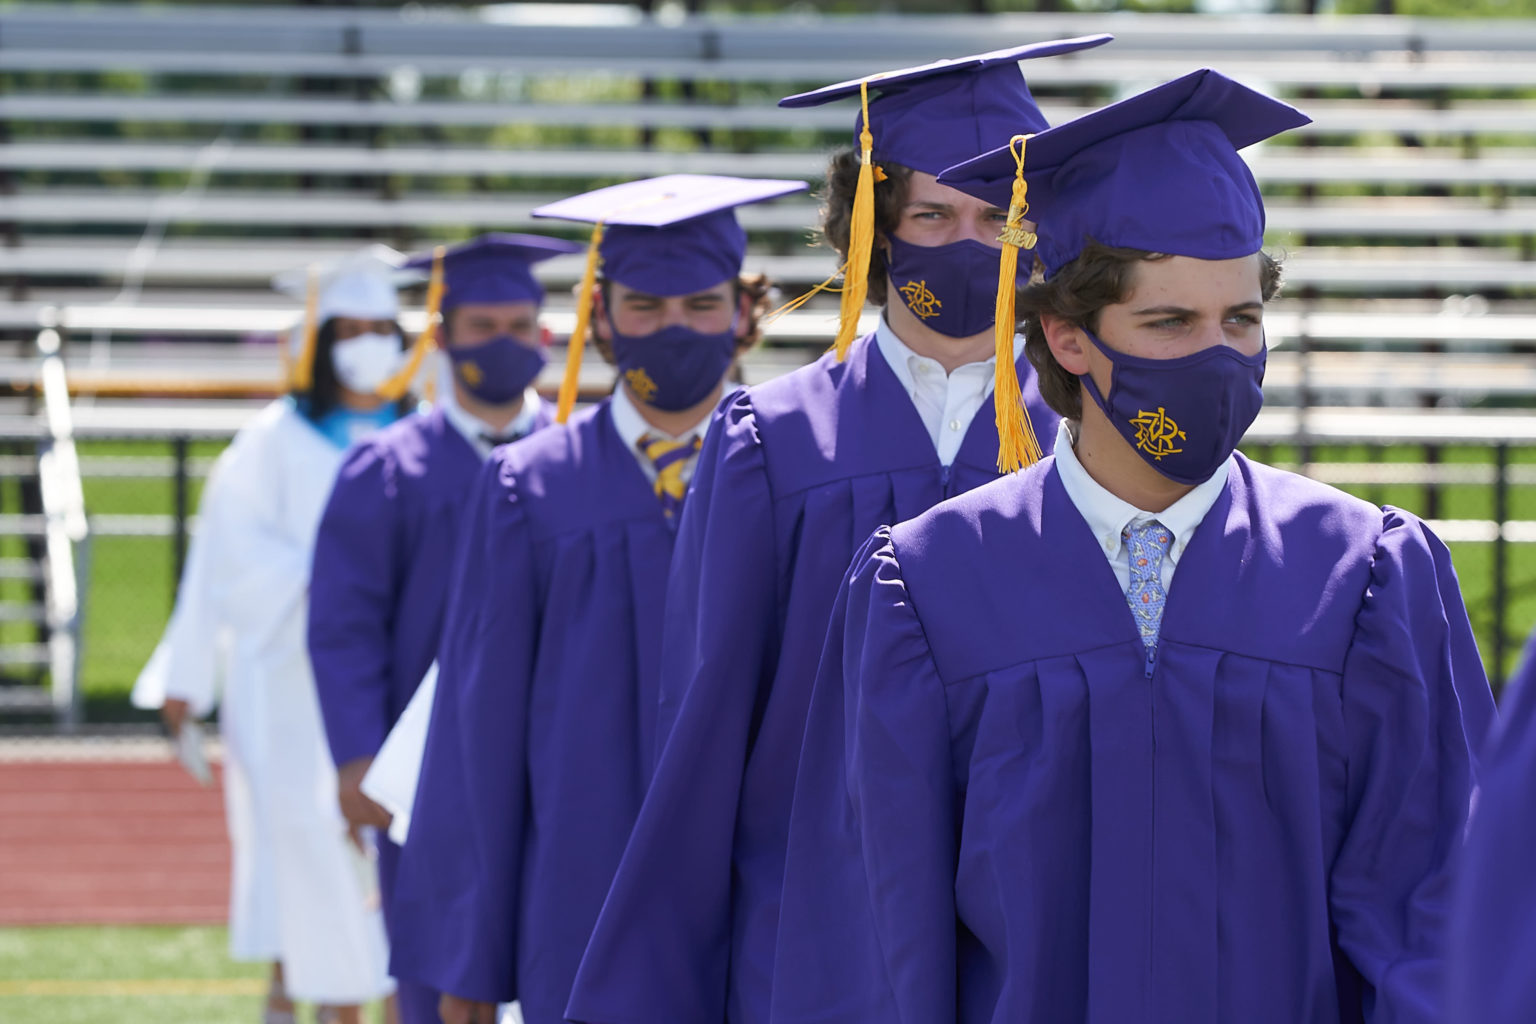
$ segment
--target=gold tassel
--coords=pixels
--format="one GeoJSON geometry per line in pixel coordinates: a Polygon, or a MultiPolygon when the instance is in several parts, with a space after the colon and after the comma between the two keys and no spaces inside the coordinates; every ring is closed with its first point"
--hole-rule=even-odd
{"type": "Polygon", "coordinates": [[[425,303],[425,325],[414,341],[405,363],[398,372],[375,389],[376,394],[387,401],[396,402],[401,400],[420,371],[428,353],[435,347],[437,322],[446,288],[444,277],[445,246],[439,245],[434,249],[432,266],[425,303]]]}
{"type": "Polygon", "coordinates": [[[839,331],[833,345],[839,362],[844,360],[857,332],[867,293],[867,281],[874,238],[874,195],[875,170],[872,164],[873,137],[869,125],[867,83],[861,83],[862,126],[859,138],[861,163],[858,174],[850,223],[849,249],[845,265],[841,301],[839,331]]]}
{"type": "Polygon", "coordinates": [[[576,321],[568,343],[565,371],[558,394],[555,422],[565,424],[574,406],[578,392],[580,365],[589,323],[599,263],[599,251],[604,231],[603,222],[598,221],[594,225],[577,299],[576,321]]]}
{"type": "Polygon", "coordinates": [[[1020,223],[1028,211],[1027,186],[1023,171],[1027,136],[1017,135],[1010,140],[1010,150],[1016,142],[1016,173],[1006,225],[999,239],[1002,243],[995,313],[995,377],[994,400],[999,441],[998,469],[1000,473],[1011,473],[1039,461],[1042,454],[1025,406],[1014,360],[1016,276],[1020,248],[1032,250],[1037,242],[1037,235],[1024,229],[1020,223]]]}
{"type": "Polygon", "coordinates": [[[308,269],[305,310],[301,331],[300,351],[295,358],[288,354],[286,342],[283,347],[285,368],[290,390],[296,393],[304,393],[311,389],[313,378],[313,367],[318,331],[317,316],[319,296],[319,274],[317,266],[311,265],[308,269]]]}

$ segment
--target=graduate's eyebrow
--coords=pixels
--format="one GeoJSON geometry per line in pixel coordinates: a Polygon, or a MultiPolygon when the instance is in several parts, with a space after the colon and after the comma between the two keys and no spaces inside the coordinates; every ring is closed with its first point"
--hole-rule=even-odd
{"type": "Polygon", "coordinates": [[[1133,311],[1131,315],[1136,317],[1153,316],[1171,316],[1192,317],[1196,315],[1196,311],[1188,308],[1166,305],[1167,306],[1148,307],[1133,311]]]}
{"type": "MultiPolygon", "coordinates": [[[[1153,316],[1169,316],[1194,317],[1199,314],[1196,310],[1177,306],[1167,305],[1165,306],[1149,307],[1133,311],[1131,315],[1136,317],[1153,316]]],[[[1262,311],[1264,303],[1257,301],[1250,301],[1229,307],[1224,312],[1223,316],[1229,316],[1236,313],[1255,310],[1262,311]]]]}
{"type": "Polygon", "coordinates": [[[916,209],[942,212],[951,212],[954,208],[952,204],[926,200],[916,200],[908,202],[903,209],[910,210],[916,209]]]}

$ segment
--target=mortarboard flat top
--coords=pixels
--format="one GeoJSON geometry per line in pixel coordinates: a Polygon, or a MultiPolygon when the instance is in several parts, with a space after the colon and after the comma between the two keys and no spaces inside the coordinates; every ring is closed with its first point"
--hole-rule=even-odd
{"type": "MultiPolygon", "coordinates": [[[[1042,131],[1047,125],[1032,97],[1018,65],[1020,61],[1070,53],[1103,45],[1113,39],[1110,35],[1102,34],[1028,44],[861,77],[781,99],[780,107],[806,107],[859,96],[862,84],[871,90],[870,115],[874,157],[936,175],[946,167],[993,148],[1020,131],[1042,131]]],[[[855,141],[863,125],[862,110],[856,119],[855,141]]]]}
{"type": "Polygon", "coordinates": [[[605,277],[641,291],[662,296],[689,294],[707,289],[739,274],[747,239],[734,214],[735,208],[807,189],[804,181],[677,174],[610,186],[543,206],[532,211],[534,216],[606,225],[599,249],[605,277]]]}
{"type": "MultiPolygon", "coordinates": [[[[446,249],[444,256],[444,280],[446,288],[441,306],[445,311],[464,304],[491,304],[542,300],[545,292],[532,274],[531,266],[540,261],[581,251],[583,246],[563,239],[526,234],[488,233],[446,249]]],[[[431,252],[415,255],[405,263],[406,269],[430,272],[434,258],[431,252]]]]}
{"type": "Polygon", "coordinates": [[[746,178],[694,174],[673,174],[609,186],[542,206],[532,211],[534,217],[644,227],[667,227],[698,217],[804,190],[808,187],[803,181],[746,178]]]}
{"type": "MultiPolygon", "coordinates": [[[[338,316],[366,319],[393,319],[398,316],[398,288],[409,282],[411,275],[403,273],[404,257],[394,249],[381,244],[373,244],[338,258],[315,265],[319,295],[316,308],[317,325],[338,316]]],[[[271,287],[301,303],[307,301],[311,273],[310,264],[283,272],[273,277],[271,287]]]]}
{"type": "Polygon", "coordinates": [[[1054,40],[1005,48],[971,56],[938,60],[927,64],[864,76],[784,98],[779,101],[780,107],[793,108],[815,106],[847,97],[857,97],[863,84],[882,91],[927,79],[959,73],[974,72],[991,67],[1014,65],[1023,60],[1064,54],[1096,47],[1112,41],[1111,34],[1095,34],[1087,36],[1054,40]]]}
{"type": "MultiPolygon", "coordinates": [[[[1028,186],[1029,217],[1039,224],[1038,253],[1050,274],[1075,258],[1089,237],[1103,244],[1208,259],[1235,258],[1261,249],[1265,215],[1259,188],[1237,150],[1311,121],[1298,110],[1209,69],[1203,69],[1030,137],[1024,145],[1024,176],[1028,186]]],[[[1017,166],[1014,151],[1006,145],[945,170],[940,181],[1005,209],[1009,204],[1017,166]]]]}

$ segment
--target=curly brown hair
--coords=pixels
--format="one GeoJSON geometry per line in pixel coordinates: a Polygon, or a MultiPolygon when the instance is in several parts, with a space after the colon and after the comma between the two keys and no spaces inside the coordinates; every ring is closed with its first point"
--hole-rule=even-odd
{"type": "MultiPolygon", "coordinates": [[[[1037,373],[1041,394],[1050,408],[1064,418],[1076,420],[1082,416],[1082,386],[1079,378],[1062,367],[1051,353],[1040,317],[1049,314],[1096,331],[1102,308],[1125,300],[1133,289],[1136,264],[1169,258],[1168,254],[1108,246],[1089,239],[1079,256],[1047,280],[1037,262],[1029,284],[1019,291],[1015,308],[1025,337],[1025,352],[1037,373]]],[[[1280,289],[1282,274],[1280,261],[1261,251],[1260,283],[1262,297],[1267,303],[1280,289]]]]}
{"type": "MultiPolygon", "coordinates": [[[[748,332],[737,342],[736,355],[738,359],[761,341],[762,334],[761,321],[770,308],[773,284],[767,274],[740,274],[736,282],[733,301],[739,303],[742,294],[750,297],[751,301],[748,312],[748,332]]],[[[595,328],[595,309],[594,318],[588,322],[586,343],[590,346],[594,346],[608,363],[613,364],[614,359],[610,345],[599,337],[595,328]]],[[[608,280],[600,277],[597,283],[603,294],[605,304],[609,302],[608,280]]]]}
{"type": "MultiPolygon", "coordinates": [[[[851,148],[844,148],[833,153],[829,160],[825,187],[821,197],[821,229],[824,239],[837,253],[840,260],[847,260],[853,204],[861,161],[859,153],[851,148]]],[[[874,187],[874,226],[877,237],[895,234],[906,199],[912,169],[898,164],[877,161],[876,165],[884,172],[884,181],[877,180],[874,187]]],[[[868,271],[867,300],[883,307],[887,299],[886,256],[882,246],[876,245],[872,248],[868,271]]]]}

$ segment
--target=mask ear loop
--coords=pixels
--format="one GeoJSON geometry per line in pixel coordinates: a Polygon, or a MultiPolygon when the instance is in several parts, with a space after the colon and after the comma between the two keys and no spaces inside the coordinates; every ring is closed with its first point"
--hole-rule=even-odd
{"type": "Polygon", "coordinates": [[[1016,172],[1006,225],[998,239],[1002,244],[995,312],[995,374],[994,401],[999,444],[998,467],[999,473],[1012,473],[1040,460],[1042,453],[1023,399],[1014,359],[1014,348],[1018,260],[1020,249],[1033,250],[1038,240],[1036,234],[1023,228],[1022,221],[1029,209],[1024,171],[1025,152],[1028,135],[1016,135],[1009,141],[1016,163],[1016,172]]]}

